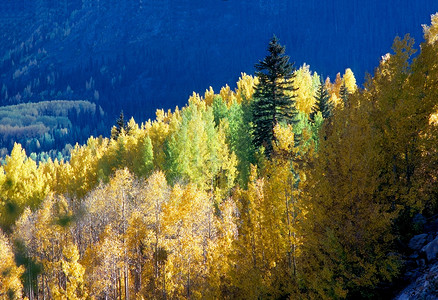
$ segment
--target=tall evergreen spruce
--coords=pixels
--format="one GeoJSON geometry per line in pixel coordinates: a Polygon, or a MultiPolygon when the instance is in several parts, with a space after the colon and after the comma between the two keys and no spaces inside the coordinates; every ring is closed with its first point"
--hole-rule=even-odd
{"type": "Polygon", "coordinates": [[[116,124],[111,131],[111,139],[118,139],[119,136],[122,130],[122,127],[126,134],[127,132],[128,134],[129,129],[125,120],[123,110],[122,110],[120,114],[118,120],[117,118],[116,124]]]}
{"type": "Polygon", "coordinates": [[[333,104],[330,100],[330,96],[326,87],[323,81],[321,79],[321,81],[315,96],[315,104],[310,115],[310,119],[314,122],[314,117],[316,113],[320,111],[322,115],[323,118],[325,119],[329,118],[332,114],[333,108],[333,104]]]}
{"type": "Polygon", "coordinates": [[[340,96],[343,102],[344,106],[344,108],[348,106],[349,102],[348,100],[349,94],[349,92],[345,84],[346,83],[342,83],[341,87],[340,88],[340,96]]]}
{"type": "Polygon", "coordinates": [[[298,112],[295,106],[293,82],[293,78],[295,77],[293,64],[289,62],[289,56],[285,55],[285,47],[279,44],[276,36],[274,35],[270,42],[268,47],[269,55],[265,57],[263,61],[259,61],[255,66],[256,72],[259,82],[255,87],[254,100],[252,109],[253,133],[253,142],[256,148],[264,146],[266,154],[269,158],[273,151],[272,142],[274,139],[274,128],[276,124],[281,122],[288,123],[298,123],[297,116],[298,112]]]}

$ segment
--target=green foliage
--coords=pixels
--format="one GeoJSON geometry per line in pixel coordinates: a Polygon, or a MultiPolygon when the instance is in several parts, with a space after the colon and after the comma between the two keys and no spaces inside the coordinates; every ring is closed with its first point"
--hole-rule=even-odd
{"type": "Polygon", "coordinates": [[[136,169],[135,174],[137,174],[142,177],[146,178],[152,173],[153,169],[153,147],[152,142],[149,136],[144,136],[139,142],[138,147],[139,151],[138,156],[135,157],[139,159],[135,161],[134,166],[136,169]]]}
{"type": "MultiPolygon", "coordinates": [[[[227,191],[231,188],[230,184],[234,184],[234,154],[229,151],[225,136],[225,130],[221,123],[216,128],[214,119],[213,108],[206,106],[204,102],[193,99],[182,111],[182,118],[179,128],[172,134],[168,138],[165,151],[166,155],[166,175],[169,182],[173,184],[180,182],[184,183],[191,182],[196,184],[201,187],[208,187],[213,191],[220,185],[225,184],[227,191]],[[228,182],[221,182],[223,180],[228,182]]],[[[219,97],[217,101],[221,101],[219,97]]]]}
{"type": "Polygon", "coordinates": [[[228,109],[226,104],[225,102],[220,95],[216,95],[213,99],[213,104],[212,104],[214,119],[215,125],[217,128],[220,124],[220,121],[226,118],[228,109]]]}
{"type": "Polygon", "coordinates": [[[349,104],[349,92],[345,84],[343,83],[340,88],[340,92],[339,93],[344,106],[345,107],[347,107],[349,104]]]}
{"type": "Polygon", "coordinates": [[[252,117],[251,108],[249,102],[245,102],[240,105],[233,103],[229,109],[227,119],[229,124],[228,135],[228,142],[232,151],[236,154],[238,161],[237,167],[240,185],[244,187],[247,185],[250,172],[250,165],[255,163],[255,159],[254,152],[255,154],[254,146],[252,142],[252,132],[249,124],[252,117]]]}
{"type": "MultiPolygon", "coordinates": [[[[333,103],[330,100],[330,96],[324,82],[321,80],[318,86],[318,88],[315,96],[315,106],[314,106],[310,115],[310,119],[315,122],[315,115],[319,112],[321,112],[321,115],[323,119],[327,119],[328,118],[332,115],[334,107],[333,103]]],[[[343,90],[341,87],[341,94],[343,90]]]]}
{"type": "Polygon", "coordinates": [[[116,124],[111,130],[111,139],[117,140],[120,135],[121,135],[122,131],[126,134],[129,134],[129,131],[130,129],[124,117],[124,115],[123,110],[122,110],[117,120],[116,119],[116,124]]]}

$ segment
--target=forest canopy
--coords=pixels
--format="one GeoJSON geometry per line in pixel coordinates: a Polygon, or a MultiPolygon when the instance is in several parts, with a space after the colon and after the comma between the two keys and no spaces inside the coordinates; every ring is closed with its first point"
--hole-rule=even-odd
{"type": "Polygon", "coordinates": [[[15,143],[19,143],[25,148],[28,153],[33,153],[41,158],[45,155],[51,154],[53,160],[56,156],[59,159],[69,157],[69,149],[78,141],[86,141],[90,135],[95,135],[99,132],[103,132],[105,114],[101,107],[93,103],[86,101],[58,100],[52,101],[45,101],[33,103],[25,103],[0,107],[0,147],[2,157],[10,153],[15,143]]]}
{"type": "MultiPolygon", "coordinates": [[[[157,110],[155,119],[138,125],[133,118],[124,126],[112,130],[118,134],[112,138],[90,136],[84,145],[76,144],[68,160],[48,159],[39,163],[28,157],[20,144],[16,143],[0,169],[0,252],[0,297],[20,298],[89,299],[146,299],[185,298],[222,299],[296,298],[349,299],[383,297],[381,287],[390,285],[400,274],[406,242],[422,228],[414,225],[414,216],[419,213],[430,217],[438,212],[437,158],[438,70],[438,14],[434,14],[431,25],[424,28],[425,40],[417,50],[410,35],[394,40],[392,52],[384,57],[362,88],[357,86],[352,70],[347,69],[332,81],[311,71],[309,66],[303,65],[290,76],[275,77],[269,84],[291,86],[284,90],[288,106],[278,108],[295,110],[293,119],[271,122],[270,155],[266,155],[267,144],[254,142],[255,120],[260,108],[255,102],[267,98],[273,89],[263,89],[264,79],[242,73],[235,90],[226,85],[217,93],[211,88],[202,95],[193,93],[186,106],[170,111],[157,110]]],[[[54,105],[54,122],[61,122],[76,106],[63,110],[54,105]]],[[[29,116],[43,114],[39,107],[23,106],[29,116]]],[[[80,110],[93,111],[85,102],[80,110]]]]}

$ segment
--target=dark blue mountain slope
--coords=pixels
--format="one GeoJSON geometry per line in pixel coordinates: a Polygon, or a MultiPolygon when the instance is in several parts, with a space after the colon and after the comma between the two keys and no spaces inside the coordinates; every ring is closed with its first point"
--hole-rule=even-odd
{"type": "Polygon", "coordinates": [[[242,72],[253,73],[254,63],[265,56],[267,42],[274,33],[287,48],[287,52],[298,66],[305,62],[315,71],[331,77],[349,67],[353,70],[358,81],[363,82],[365,71],[372,72],[382,55],[389,52],[394,36],[410,33],[420,42],[422,38],[421,24],[430,23],[430,15],[438,10],[438,0],[401,1],[377,0],[361,1],[341,0],[331,1],[205,0],[201,1],[187,0],[62,0],[58,1],[42,0],[4,0],[0,9],[0,104],[4,105],[58,99],[79,99],[91,101],[101,106],[113,122],[122,108],[127,116],[132,115],[139,121],[152,117],[156,108],[171,108],[183,105],[191,91],[203,92],[211,85],[216,90],[227,83],[233,85],[242,72]]]}

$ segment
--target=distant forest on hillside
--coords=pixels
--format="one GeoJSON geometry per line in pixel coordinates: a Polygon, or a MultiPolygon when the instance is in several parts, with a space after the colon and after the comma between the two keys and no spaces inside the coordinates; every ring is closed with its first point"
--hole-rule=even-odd
{"type": "MultiPolygon", "coordinates": [[[[4,132],[1,153],[10,152],[14,140],[21,142],[28,153],[54,150],[63,151],[67,144],[84,143],[88,134],[108,136],[122,109],[128,121],[131,116],[139,123],[155,118],[155,109],[160,108],[167,109],[183,106],[192,92],[203,93],[211,87],[216,91],[228,83],[232,91],[241,73],[254,74],[254,64],[263,55],[266,42],[275,34],[282,40],[297,69],[305,63],[321,76],[330,78],[333,83],[338,72],[343,73],[346,68],[351,68],[359,85],[363,82],[366,71],[372,73],[380,57],[387,52],[394,37],[409,32],[418,40],[422,39],[421,24],[429,21],[430,14],[438,10],[438,2],[424,0],[414,1],[403,0],[396,5],[391,1],[372,0],[363,2],[341,0],[321,3],[317,1],[281,1],[253,0],[231,1],[208,0],[203,2],[164,0],[160,1],[80,0],[37,0],[33,1],[5,0],[0,7],[0,105],[4,106],[57,100],[86,101],[96,106],[99,118],[89,118],[87,114],[69,118],[68,137],[60,139],[56,130],[65,130],[64,123],[58,124],[59,129],[35,130],[43,134],[38,136],[25,134],[18,124],[12,124],[8,119],[0,120],[4,132]]],[[[37,120],[38,126],[48,125],[37,120]]]]}

